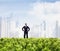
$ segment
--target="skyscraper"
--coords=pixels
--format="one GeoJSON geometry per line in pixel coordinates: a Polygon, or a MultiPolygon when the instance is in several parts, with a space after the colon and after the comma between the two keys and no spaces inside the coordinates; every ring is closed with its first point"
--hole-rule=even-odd
{"type": "Polygon", "coordinates": [[[58,21],[56,21],[56,25],[55,32],[55,37],[58,38],[58,21]]]}
{"type": "Polygon", "coordinates": [[[46,21],[43,21],[43,25],[44,37],[46,37],[46,21]]]}
{"type": "Polygon", "coordinates": [[[7,22],[6,17],[2,17],[1,28],[1,37],[7,37],[7,22]]]}
{"type": "Polygon", "coordinates": [[[2,21],[2,17],[0,17],[0,39],[1,37],[1,29],[2,21]]]}

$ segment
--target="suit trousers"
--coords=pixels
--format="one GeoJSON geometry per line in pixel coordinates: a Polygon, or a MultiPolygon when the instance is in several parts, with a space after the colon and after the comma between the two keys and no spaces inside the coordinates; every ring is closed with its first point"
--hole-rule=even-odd
{"type": "Polygon", "coordinates": [[[28,33],[24,33],[24,38],[28,38],[28,33]]]}

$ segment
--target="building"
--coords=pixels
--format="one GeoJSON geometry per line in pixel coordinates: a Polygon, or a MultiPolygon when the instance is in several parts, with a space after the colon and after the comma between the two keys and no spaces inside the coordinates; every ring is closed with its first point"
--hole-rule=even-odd
{"type": "Polygon", "coordinates": [[[1,37],[1,31],[2,21],[2,17],[0,17],[0,39],[1,37]]]}

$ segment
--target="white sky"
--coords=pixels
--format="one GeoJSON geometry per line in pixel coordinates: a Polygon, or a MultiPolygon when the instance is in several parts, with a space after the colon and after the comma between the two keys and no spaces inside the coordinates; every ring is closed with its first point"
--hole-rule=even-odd
{"type": "MultiPolygon", "coordinates": [[[[49,27],[54,27],[54,25],[57,19],[58,20],[60,25],[60,1],[52,2],[42,2],[36,1],[38,2],[32,2],[28,3],[28,2],[25,3],[21,2],[23,3],[16,2],[10,3],[12,2],[8,3],[10,2],[5,3],[7,2],[0,3],[0,16],[3,17],[8,17],[12,14],[10,13],[13,13],[13,19],[16,21],[18,21],[20,26],[22,27],[22,24],[23,26],[26,21],[30,27],[33,25],[40,25],[40,21],[41,22],[44,20],[46,20],[47,24],[47,27],[51,28],[49,27]]],[[[52,31],[51,29],[50,33],[52,31]]]]}

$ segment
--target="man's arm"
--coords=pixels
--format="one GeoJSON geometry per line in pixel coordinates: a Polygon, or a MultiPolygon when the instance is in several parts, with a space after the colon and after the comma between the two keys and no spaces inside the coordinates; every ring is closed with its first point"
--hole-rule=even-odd
{"type": "Polygon", "coordinates": [[[28,31],[30,31],[30,28],[28,26],[28,31]]]}
{"type": "Polygon", "coordinates": [[[22,27],[22,31],[24,31],[24,27],[22,27]]]}

